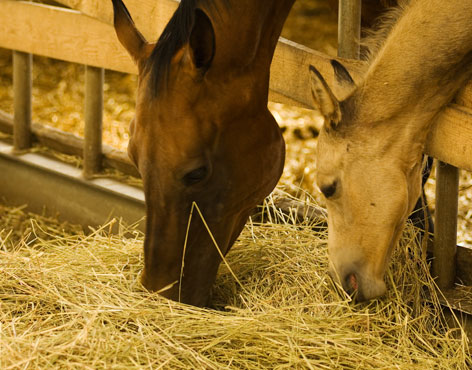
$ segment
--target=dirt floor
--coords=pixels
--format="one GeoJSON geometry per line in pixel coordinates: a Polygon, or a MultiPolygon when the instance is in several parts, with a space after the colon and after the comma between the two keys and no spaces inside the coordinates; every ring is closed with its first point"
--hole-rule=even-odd
{"type": "MultiPolygon", "coordinates": [[[[39,122],[83,135],[83,97],[84,67],[51,59],[34,56],[33,103],[33,121],[39,122]]],[[[284,130],[284,135],[287,145],[287,159],[284,173],[279,186],[290,193],[300,198],[313,197],[322,204],[322,199],[314,185],[316,170],[314,155],[317,131],[322,124],[322,119],[317,112],[271,103],[269,106],[277,121],[284,130]]],[[[305,0],[296,2],[284,28],[282,36],[332,55],[336,54],[336,35],[337,31],[336,16],[324,1],[315,1],[305,0]]],[[[104,118],[104,128],[103,139],[106,144],[125,150],[128,139],[128,124],[133,116],[136,84],[136,76],[107,71],[105,79],[104,118]]],[[[472,245],[472,174],[462,171],[460,183],[459,229],[459,243],[472,245]]],[[[0,48],[0,110],[12,113],[12,79],[11,52],[0,48]]],[[[433,205],[435,180],[433,174],[427,185],[427,195],[433,205]]]]}

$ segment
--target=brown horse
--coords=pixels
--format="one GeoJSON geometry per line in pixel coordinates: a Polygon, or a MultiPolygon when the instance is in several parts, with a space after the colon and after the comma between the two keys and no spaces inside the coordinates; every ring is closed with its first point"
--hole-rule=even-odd
{"type": "Polygon", "coordinates": [[[472,75],[472,0],[413,0],[395,12],[397,20],[387,24],[380,34],[389,34],[373,53],[362,81],[356,85],[341,63],[333,63],[337,79],[337,86],[329,86],[315,67],[311,68],[312,92],[316,103],[327,119],[319,138],[317,153],[317,185],[326,197],[328,213],[330,271],[348,293],[356,292],[359,300],[370,299],[383,294],[386,288],[383,278],[391,251],[398,241],[406,219],[420,194],[422,155],[429,128],[439,112],[472,75]],[[335,98],[342,95],[344,99],[335,98]]]}
{"type": "Polygon", "coordinates": [[[210,293],[222,255],[226,254],[240,233],[250,213],[274,188],[282,172],[285,153],[285,144],[279,128],[267,107],[270,64],[281,29],[294,0],[183,0],[155,45],[147,43],[136,28],[122,0],[113,0],[115,29],[119,40],[139,66],[139,80],[135,118],[130,127],[131,137],[127,151],[143,178],[147,210],[147,226],[144,247],[144,269],[142,273],[142,284],[148,289],[171,299],[199,306],[208,304],[210,293]],[[193,203],[201,210],[211,234],[196,211],[189,222],[193,203]]]}

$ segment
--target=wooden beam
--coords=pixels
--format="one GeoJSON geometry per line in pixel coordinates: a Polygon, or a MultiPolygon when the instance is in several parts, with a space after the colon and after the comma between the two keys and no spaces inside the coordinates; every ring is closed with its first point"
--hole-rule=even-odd
{"type": "Polygon", "coordinates": [[[444,289],[452,288],[456,275],[456,255],[458,198],[459,176],[459,169],[449,164],[438,161],[436,169],[436,192],[435,223],[433,253],[434,257],[433,264],[433,273],[439,288],[444,289]]]}
{"type": "MultiPolygon", "coordinates": [[[[162,32],[167,22],[178,7],[179,2],[175,0],[123,0],[139,30],[149,42],[154,42],[162,32]],[[162,19],[167,19],[163,23],[162,19]]],[[[113,10],[111,0],[54,0],[60,3],[91,17],[111,25],[113,24],[113,10]]]]}
{"type": "Polygon", "coordinates": [[[451,104],[443,110],[431,129],[429,134],[425,151],[427,154],[440,160],[466,170],[472,171],[472,110],[455,104],[451,104]]]}
{"type": "MultiPolygon", "coordinates": [[[[333,92],[339,100],[343,98],[340,91],[336,90],[335,77],[334,71],[331,64],[332,57],[322,53],[313,50],[285,39],[280,38],[274,55],[271,67],[270,81],[271,97],[277,99],[272,101],[287,103],[305,108],[309,108],[313,109],[314,106],[309,83],[310,79],[309,70],[309,66],[312,65],[322,74],[329,86],[333,87],[333,92]]],[[[358,83],[362,78],[362,73],[365,67],[365,62],[350,59],[340,59],[349,71],[354,81],[358,83]]]]}
{"type": "Polygon", "coordinates": [[[34,3],[6,0],[2,0],[0,4],[0,47],[44,56],[76,63],[115,70],[130,73],[137,73],[137,68],[116,37],[113,26],[81,14],[77,11],[34,3]]]}
{"type": "Polygon", "coordinates": [[[31,147],[31,132],[32,110],[32,55],[30,54],[17,51],[13,51],[13,78],[14,100],[14,128],[13,132],[14,136],[14,146],[16,150],[23,150],[31,147]]]}
{"type": "Polygon", "coordinates": [[[86,66],[85,75],[85,94],[84,121],[85,125],[84,136],[84,146],[83,151],[84,165],[83,172],[85,177],[89,178],[101,170],[102,162],[102,132],[103,110],[103,95],[104,69],[88,66],[86,66]]]}
{"type": "Polygon", "coordinates": [[[339,0],[338,21],[338,56],[346,58],[359,59],[360,49],[359,45],[360,41],[361,27],[361,0],[339,0]]]}
{"type": "MultiPolygon", "coordinates": [[[[457,246],[456,271],[457,275],[456,277],[458,281],[462,284],[472,286],[472,247],[462,246],[457,246]]],[[[472,304],[472,300],[470,303],[472,304]]]]}
{"type": "Polygon", "coordinates": [[[472,81],[469,81],[469,82],[457,95],[455,99],[455,103],[459,104],[457,105],[463,106],[467,108],[472,109],[472,81]]]}
{"type": "MultiPolygon", "coordinates": [[[[461,323],[466,331],[470,339],[472,339],[472,315],[472,292],[472,286],[465,286],[457,285],[451,289],[447,289],[443,290],[438,296],[440,303],[446,308],[451,308],[458,311],[463,314],[464,313],[468,315],[461,315],[461,323]]],[[[451,317],[450,320],[451,327],[457,326],[457,321],[451,317]]],[[[447,318],[447,311],[445,311],[446,316],[447,318]]]]}

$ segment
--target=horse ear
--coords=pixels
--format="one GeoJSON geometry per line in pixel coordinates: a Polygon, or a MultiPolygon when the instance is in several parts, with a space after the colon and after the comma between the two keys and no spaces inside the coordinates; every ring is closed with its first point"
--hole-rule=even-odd
{"type": "Polygon", "coordinates": [[[334,130],[341,120],[342,114],[339,102],[321,74],[316,68],[310,65],[309,69],[310,73],[310,78],[311,90],[315,106],[322,114],[325,118],[326,122],[334,130]]]}
{"type": "MultiPolygon", "coordinates": [[[[334,72],[335,81],[334,88],[334,92],[338,99],[343,100],[350,96],[357,87],[349,71],[344,64],[339,61],[332,58],[330,62],[334,72]]],[[[359,63],[357,60],[355,63],[359,63]]],[[[353,63],[352,61],[348,62],[353,63]]]]}
{"type": "Polygon", "coordinates": [[[208,70],[212,63],[215,52],[215,33],[211,22],[208,16],[200,9],[196,9],[195,14],[195,18],[189,40],[188,49],[193,66],[199,70],[205,72],[208,70]]]}
{"type": "Polygon", "coordinates": [[[149,51],[149,45],[141,34],[137,29],[127,9],[122,0],[112,0],[114,12],[114,26],[118,39],[137,64],[142,60],[148,57],[149,51]]]}

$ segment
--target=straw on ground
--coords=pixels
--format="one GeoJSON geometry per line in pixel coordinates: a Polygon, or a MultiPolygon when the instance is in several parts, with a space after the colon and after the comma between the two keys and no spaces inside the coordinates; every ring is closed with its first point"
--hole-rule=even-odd
{"type": "Polygon", "coordinates": [[[171,369],[468,369],[472,364],[467,339],[461,330],[448,327],[444,321],[431,278],[419,248],[414,243],[412,229],[405,235],[388,275],[389,292],[387,297],[364,305],[356,305],[338,294],[326,275],[327,255],[325,233],[314,233],[310,225],[294,225],[289,222],[249,224],[226,259],[244,288],[238,284],[226,266],[222,263],[214,291],[212,309],[200,309],[165,300],[143,290],[139,283],[139,273],[142,267],[142,234],[121,225],[119,235],[108,234],[109,225],[85,234],[78,228],[47,218],[26,214],[20,209],[1,206],[0,213],[0,368],[5,369],[127,369],[132,368],[171,369]]]}

